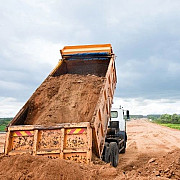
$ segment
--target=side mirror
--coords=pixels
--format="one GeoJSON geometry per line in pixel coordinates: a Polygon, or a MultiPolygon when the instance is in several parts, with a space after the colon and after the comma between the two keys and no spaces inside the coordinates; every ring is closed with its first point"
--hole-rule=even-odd
{"type": "Polygon", "coordinates": [[[129,110],[126,111],[127,119],[130,119],[129,110]]]}

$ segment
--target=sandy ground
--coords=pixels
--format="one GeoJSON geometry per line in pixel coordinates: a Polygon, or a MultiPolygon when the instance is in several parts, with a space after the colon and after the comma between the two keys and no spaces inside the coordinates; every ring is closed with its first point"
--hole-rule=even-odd
{"type": "MultiPolygon", "coordinates": [[[[127,122],[127,129],[128,139],[126,153],[119,155],[119,164],[117,168],[112,168],[109,164],[105,165],[95,165],[87,166],[77,165],[76,170],[78,175],[73,177],[75,179],[82,177],[80,172],[84,173],[84,179],[114,179],[118,180],[125,179],[180,179],[180,131],[172,129],[151,123],[144,119],[139,120],[135,120],[127,122]],[[81,171],[78,170],[80,167],[81,171]]],[[[0,134],[0,151],[3,151],[2,147],[4,140],[5,136],[2,134],[0,134]]],[[[5,173],[11,165],[10,165],[5,169],[0,172],[0,177],[7,177],[5,173]]],[[[16,177],[21,177],[28,177],[30,173],[32,177],[36,177],[38,174],[29,172],[28,176],[23,174],[16,177]]],[[[27,167],[31,166],[30,162],[31,157],[23,157],[26,159],[27,167]]],[[[34,161],[39,162],[45,162],[47,161],[37,157],[34,161]]],[[[22,160],[22,158],[16,157],[13,160],[11,156],[9,161],[15,161],[19,162],[18,158],[22,160]]],[[[42,171],[46,169],[46,165],[40,166],[42,165],[38,165],[38,168],[45,168],[40,170],[42,171]]],[[[72,163],[72,167],[68,162],[68,168],[75,168],[76,165],[72,163]]],[[[0,163],[0,167],[3,166],[2,160],[6,163],[6,159],[2,159],[0,163]]],[[[53,172],[52,179],[56,177],[56,172],[53,172]]],[[[54,169],[53,161],[50,160],[49,162],[54,169]]],[[[15,171],[13,166],[12,171],[9,170],[9,174],[15,171]]],[[[62,169],[60,166],[57,172],[62,169]]],[[[19,173],[18,169],[17,172],[14,177],[19,173]]],[[[46,173],[43,177],[47,177],[46,173]]],[[[49,166],[47,163],[47,170],[49,166]]],[[[59,162],[60,163],[67,163],[65,162],[59,162]]]]}
{"type": "MultiPolygon", "coordinates": [[[[158,172],[162,170],[162,169],[166,169],[173,164],[174,160],[180,161],[180,131],[166,127],[165,127],[152,123],[145,119],[138,119],[140,120],[135,120],[127,122],[127,133],[128,137],[126,153],[119,156],[119,164],[117,170],[121,175],[117,176],[117,179],[131,179],[135,178],[142,179],[160,179],[161,177],[158,172]],[[148,162],[152,159],[156,159],[156,163],[155,161],[151,164],[148,162]]],[[[167,179],[168,175],[167,176],[163,174],[163,179],[167,179]]],[[[180,179],[180,173],[179,178],[175,177],[176,178],[169,176],[172,179],[180,179]]],[[[180,168],[180,162],[178,167],[180,168]]]]}
{"type": "Polygon", "coordinates": [[[5,136],[7,134],[3,133],[0,133],[0,153],[3,153],[4,151],[5,136]]]}
{"type": "Polygon", "coordinates": [[[126,153],[122,156],[121,157],[121,162],[126,164],[129,160],[133,160],[136,159],[137,155],[140,155],[144,153],[153,154],[159,154],[172,151],[173,150],[177,148],[180,148],[180,132],[179,130],[171,129],[167,127],[165,127],[149,122],[145,119],[141,119],[139,120],[135,120],[127,122],[127,132],[128,138],[127,145],[127,149],[126,153]]]}

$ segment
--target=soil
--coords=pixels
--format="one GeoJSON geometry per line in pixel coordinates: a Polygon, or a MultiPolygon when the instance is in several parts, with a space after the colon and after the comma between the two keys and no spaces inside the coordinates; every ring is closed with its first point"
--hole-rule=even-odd
{"type": "Polygon", "coordinates": [[[150,122],[145,119],[141,119],[139,120],[135,120],[127,122],[127,133],[128,137],[126,153],[119,156],[119,164],[117,168],[118,174],[119,174],[116,179],[147,179],[149,180],[154,179],[180,179],[180,131],[166,127],[155,124],[150,122]]]}
{"type": "Polygon", "coordinates": [[[68,123],[87,122],[91,122],[92,118],[99,96],[100,91],[102,87],[104,81],[104,77],[100,77],[93,75],[86,75],[68,74],[55,77],[48,77],[35,92],[28,103],[29,108],[27,117],[25,121],[25,125],[47,125],[45,126],[55,125],[61,123],[68,123]]]}
{"type": "Polygon", "coordinates": [[[112,167],[109,165],[102,166],[98,165],[91,165],[81,164],[70,161],[68,161],[60,159],[50,159],[46,157],[40,156],[33,156],[29,154],[24,154],[22,155],[18,155],[9,157],[5,157],[5,156],[0,157],[0,179],[3,180],[38,180],[36,179],[45,180],[82,180],[93,179],[91,180],[98,179],[105,179],[109,177],[111,179],[116,177],[117,173],[116,169],[112,167]],[[109,175],[107,173],[107,169],[108,171],[109,175]]]}
{"type": "Polygon", "coordinates": [[[126,153],[119,155],[119,164],[117,168],[112,168],[109,164],[105,164],[101,162],[97,164],[97,161],[91,165],[81,164],[69,161],[58,159],[50,159],[46,157],[38,156],[34,156],[27,154],[16,156],[7,157],[2,155],[0,158],[0,179],[4,180],[11,179],[15,180],[22,179],[31,179],[50,180],[59,179],[57,180],[66,179],[111,179],[119,180],[134,179],[142,180],[161,179],[180,179],[180,131],[161,126],[141,119],[142,120],[135,120],[127,122],[127,131],[128,137],[126,153]]]}
{"type": "Polygon", "coordinates": [[[3,153],[4,152],[4,148],[5,138],[5,133],[0,133],[0,153],[3,153]]]}

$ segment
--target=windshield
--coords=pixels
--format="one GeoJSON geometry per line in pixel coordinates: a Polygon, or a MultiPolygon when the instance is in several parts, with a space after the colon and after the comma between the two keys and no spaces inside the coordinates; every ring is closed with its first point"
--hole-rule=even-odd
{"type": "Polygon", "coordinates": [[[117,118],[118,116],[118,112],[116,111],[111,111],[111,118],[117,118]]]}

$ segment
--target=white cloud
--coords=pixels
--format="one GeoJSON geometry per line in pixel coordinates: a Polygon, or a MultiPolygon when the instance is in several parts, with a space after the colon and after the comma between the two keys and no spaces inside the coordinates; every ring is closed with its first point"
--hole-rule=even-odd
{"type": "Polygon", "coordinates": [[[16,91],[19,90],[17,91],[27,90],[27,88],[22,84],[16,82],[12,82],[2,81],[0,79],[0,88],[4,90],[5,92],[7,88],[8,89],[11,89],[12,91],[16,91]]]}
{"type": "MultiPolygon", "coordinates": [[[[0,37],[0,95],[4,97],[16,97],[17,99],[7,99],[3,101],[4,106],[0,106],[9,114],[16,111],[14,104],[27,99],[48,74],[57,63],[60,58],[59,50],[66,45],[105,43],[112,43],[114,51],[118,57],[116,62],[118,75],[117,96],[122,97],[127,97],[130,102],[133,113],[150,113],[150,111],[159,113],[167,111],[168,112],[177,111],[180,109],[172,107],[173,109],[167,107],[167,102],[176,99],[176,103],[171,103],[171,105],[178,104],[180,98],[179,87],[180,64],[179,61],[180,53],[179,49],[180,35],[180,21],[179,0],[153,0],[149,1],[143,0],[116,0],[94,1],[96,0],[88,1],[80,0],[74,1],[50,0],[30,0],[21,0],[17,1],[11,0],[1,1],[0,12],[0,28],[1,32],[0,37]],[[9,111],[4,105],[9,105],[11,100],[14,105],[9,111]],[[166,103],[163,101],[158,99],[166,99],[166,103]]],[[[126,98],[122,101],[128,105],[126,98]]]]}
{"type": "Polygon", "coordinates": [[[22,102],[18,102],[18,100],[14,98],[10,97],[6,98],[2,97],[0,97],[0,117],[14,117],[18,111],[19,111],[23,104],[22,102]]]}
{"type": "MultiPolygon", "coordinates": [[[[21,49],[20,53],[24,58],[27,57],[27,59],[25,59],[26,62],[29,61],[29,64],[42,64],[46,63],[51,65],[54,66],[57,64],[58,60],[59,59],[61,58],[60,53],[60,49],[64,48],[63,47],[63,44],[59,43],[53,43],[44,39],[39,39],[35,38],[37,39],[32,39],[24,41],[25,42],[19,41],[17,41],[13,42],[12,47],[15,47],[14,51],[19,51],[17,50],[21,49]]],[[[22,62],[22,59],[21,60],[22,62]]]]}
{"type": "Polygon", "coordinates": [[[124,98],[114,97],[114,102],[113,107],[120,107],[120,105],[126,109],[130,110],[130,114],[136,115],[140,115],[157,114],[165,114],[167,113],[172,114],[176,113],[179,114],[180,110],[180,100],[176,100],[162,99],[150,100],[152,99],[134,98],[124,98]]]}

